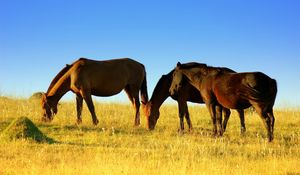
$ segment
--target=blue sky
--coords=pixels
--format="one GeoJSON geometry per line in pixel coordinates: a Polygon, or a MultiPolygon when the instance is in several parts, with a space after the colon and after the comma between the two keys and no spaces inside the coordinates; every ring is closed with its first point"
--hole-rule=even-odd
{"type": "MultiPolygon", "coordinates": [[[[149,97],[151,95],[154,87],[161,75],[167,73],[176,65],[177,61],[185,62],[194,61],[205,63],[214,66],[226,66],[239,72],[254,71],[261,71],[278,81],[278,93],[276,106],[300,106],[300,84],[299,80],[300,72],[300,1],[295,0],[273,1],[263,0],[213,0],[209,1],[155,0],[148,1],[136,0],[86,1],[74,0],[0,0],[0,95],[28,97],[35,91],[46,91],[53,77],[63,68],[66,63],[71,63],[81,56],[93,59],[108,59],[124,57],[128,57],[138,60],[146,66],[147,72],[149,97]]],[[[103,100],[128,102],[127,97],[123,94],[109,98],[103,100]]],[[[69,93],[67,96],[74,97],[69,93]]]]}

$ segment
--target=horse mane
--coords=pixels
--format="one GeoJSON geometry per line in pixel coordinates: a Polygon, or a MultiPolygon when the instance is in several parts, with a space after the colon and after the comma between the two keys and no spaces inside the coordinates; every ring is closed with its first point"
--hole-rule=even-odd
{"type": "Polygon", "coordinates": [[[194,62],[188,62],[190,63],[185,63],[180,65],[180,69],[189,69],[201,66],[209,67],[205,64],[194,62]]]}
{"type": "Polygon", "coordinates": [[[191,69],[196,67],[200,67],[210,70],[215,70],[219,72],[225,72],[236,73],[235,71],[229,68],[225,67],[217,67],[209,66],[206,64],[194,62],[190,62],[190,63],[181,64],[180,67],[180,69],[191,69]]]}
{"type": "Polygon", "coordinates": [[[48,94],[53,87],[66,72],[77,62],[80,61],[84,61],[89,59],[85,58],[81,57],[83,58],[80,58],[71,64],[72,65],[66,64],[66,65],[55,77],[51,82],[49,87],[48,88],[46,95],[47,94],[48,94]]]}
{"type": "Polygon", "coordinates": [[[73,66],[71,65],[66,64],[66,65],[55,77],[51,82],[49,87],[48,88],[46,95],[47,94],[48,94],[53,87],[64,74],[73,66]]]}
{"type": "Polygon", "coordinates": [[[229,68],[225,67],[216,67],[219,69],[223,72],[235,73],[237,72],[229,68]]]}

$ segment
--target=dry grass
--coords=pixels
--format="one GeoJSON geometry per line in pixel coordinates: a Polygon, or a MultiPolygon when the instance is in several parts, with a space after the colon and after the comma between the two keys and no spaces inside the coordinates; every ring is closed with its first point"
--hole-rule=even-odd
{"type": "Polygon", "coordinates": [[[207,110],[203,107],[191,106],[190,111],[194,128],[193,132],[187,132],[182,135],[177,133],[179,123],[176,106],[164,105],[161,109],[161,116],[155,130],[150,132],[145,129],[145,119],[142,117],[142,125],[138,128],[133,127],[134,119],[134,111],[130,105],[120,104],[95,104],[100,123],[97,127],[93,127],[91,117],[84,105],[83,124],[79,126],[75,125],[76,119],[75,103],[62,103],[59,108],[58,114],[52,123],[47,124],[40,122],[40,108],[39,103],[20,99],[10,99],[0,98],[0,131],[3,131],[14,118],[22,116],[27,116],[38,126],[41,131],[56,141],[54,144],[39,144],[24,140],[20,140],[0,143],[0,174],[92,174],[228,174],[300,174],[299,166],[300,156],[300,111],[287,109],[275,110],[276,121],[275,126],[275,141],[268,144],[266,137],[266,132],[260,119],[256,114],[246,114],[247,133],[240,136],[239,121],[236,112],[233,112],[225,135],[221,138],[214,138],[210,137],[211,123],[207,110]]]}

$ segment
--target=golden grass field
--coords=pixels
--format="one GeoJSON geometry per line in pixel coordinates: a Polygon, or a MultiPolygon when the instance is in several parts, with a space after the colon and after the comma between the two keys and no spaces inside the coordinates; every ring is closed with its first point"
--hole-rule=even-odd
{"type": "Polygon", "coordinates": [[[244,135],[240,135],[240,125],[237,113],[233,111],[226,131],[223,137],[215,138],[211,136],[212,125],[207,109],[200,105],[190,105],[190,114],[194,129],[191,133],[187,131],[183,134],[178,133],[179,122],[176,105],[163,105],[161,109],[161,115],[155,130],[150,132],[146,128],[146,121],[142,114],[141,127],[133,127],[134,119],[134,111],[130,104],[95,103],[96,112],[100,121],[97,127],[93,126],[91,117],[85,104],[83,114],[83,124],[79,126],[75,125],[76,119],[75,101],[67,102],[62,102],[58,109],[58,113],[50,124],[40,122],[41,114],[40,103],[22,99],[0,98],[0,131],[4,130],[15,117],[26,116],[32,120],[39,128],[44,133],[55,140],[55,144],[41,143],[35,143],[24,140],[18,140],[7,142],[0,142],[0,174],[41,174],[46,175],[51,174],[55,175],[66,174],[128,174],[132,175],[147,174],[251,174],[275,175],[277,174],[300,175],[300,109],[285,109],[275,110],[276,117],[274,139],[273,143],[267,143],[266,132],[261,120],[256,113],[246,113],[246,124],[247,130],[244,135]]]}

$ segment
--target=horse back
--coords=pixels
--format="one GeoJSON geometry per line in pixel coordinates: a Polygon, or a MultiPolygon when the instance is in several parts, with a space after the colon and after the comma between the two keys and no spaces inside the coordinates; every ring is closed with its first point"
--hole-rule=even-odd
{"type": "Polygon", "coordinates": [[[83,86],[91,89],[93,94],[100,96],[108,96],[113,95],[118,93],[128,85],[130,85],[138,90],[140,88],[143,82],[146,75],[145,69],[143,65],[134,60],[127,58],[122,59],[116,59],[100,61],[85,59],[80,59],[76,61],[72,68],[70,72],[71,81],[71,85],[74,89],[78,89],[83,86]]]}
{"type": "Polygon", "coordinates": [[[74,72],[81,73],[89,73],[93,75],[97,75],[99,78],[104,77],[102,78],[114,76],[115,78],[124,77],[134,77],[132,76],[138,77],[141,73],[144,77],[145,69],[144,65],[134,60],[129,58],[125,58],[106,60],[100,61],[96,60],[92,60],[84,58],[80,58],[79,60],[75,62],[74,68],[74,72]]]}

